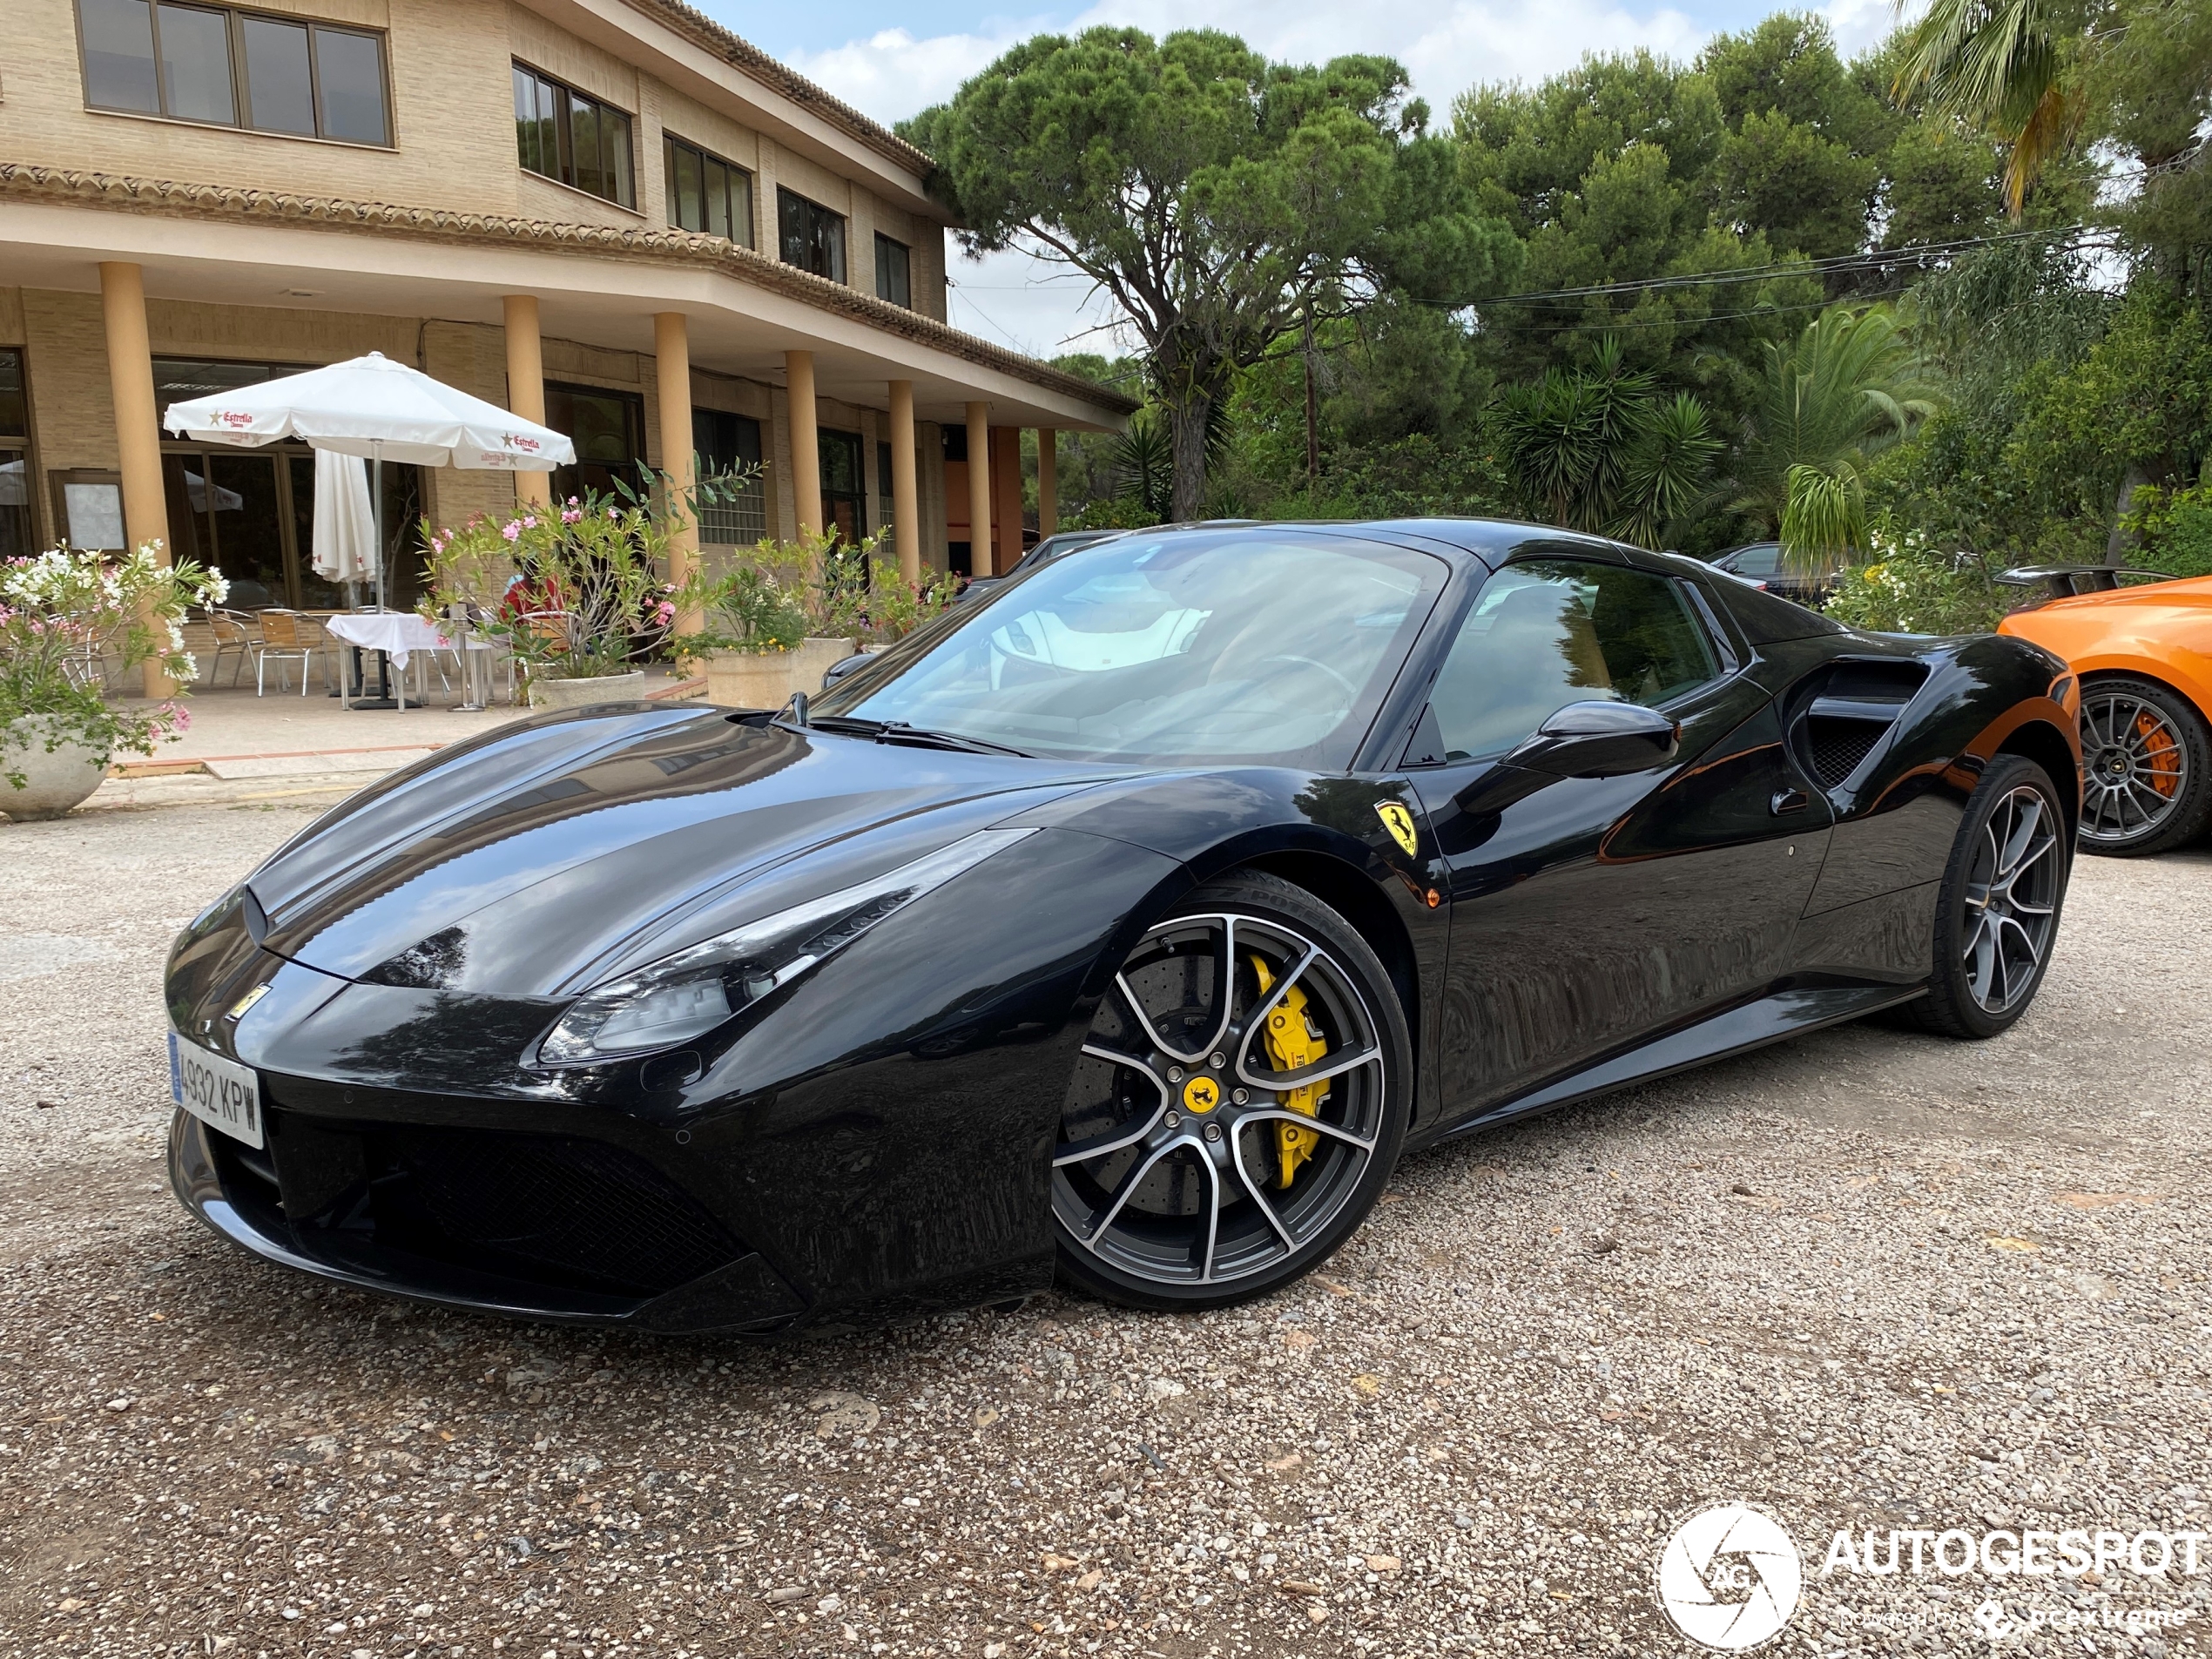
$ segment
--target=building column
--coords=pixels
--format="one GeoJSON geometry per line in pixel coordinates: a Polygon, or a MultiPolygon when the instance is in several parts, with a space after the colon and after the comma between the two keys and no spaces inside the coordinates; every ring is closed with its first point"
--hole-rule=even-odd
{"type": "Polygon", "coordinates": [[[822,499],[813,359],[811,351],[791,350],[785,353],[796,526],[800,538],[820,535],[822,529],[822,499]]]}
{"type": "Polygon", "coordinates": [[[993,448],[990,482],[995,500],[995,568],[997,574],[1008,574],[1023,556],[1023,498],[1019,428],[993,428],[993,448]]]}
{"type": "Polygon", "coordinates": [[[975,401],[966,404],[967,444],[970,523],[970,573],[976,577],[998,574],[993,564],[992,539],[992,499],[990,485],[990,440],[988,402],[975,401]]]}
{"type": "MultiPolygon", "coordinates": [[[[657,386],[662,458],[670,521],[668,581],[679,588],[691,580],[697,569],[699,543],[694,496],[698,482],[697,457],[692,425],[687,319],[683,313],[659,313],[654,317],[657,386]]],[[[675,627],[678,633],[697,633],[702,629],[701,617],[689,609],[679,615],[675,627]]]]}
{"type": "Polygon", "coordinates": [[[914,425],[912,381],[895,380],[889,382],[889,438],[892,464],[893,518],[895,551],[902,580],[918,584],[921,572],[921,521],[917,481],[917,443],[914,425]]]}
{"type": "Polygon", "coordinates": [[[1056,433],[1055,429],[1039,428],[1037,431],[1037,489],[1040,540],[1051,536],[1056,531],[1056,433]]]}
{"type": "MultiPolygon", "coordinates": [[[[511,412],[542,426],[546,421],[538,300],[535,295],[510,294],[502,297],[509,405],[511,412]]],[[[551,488],[550,473],[517,470],[514,478],[519,504],[543,507],[550,502],[551,488]]]]}
{"type": "MultiPolygon", "coordinates": [[[[155,543],[158,560],[165,568],[172,562],[161,469],[159,415],[156,407],[141,266],[133,262],[100,262],[99,267],[105,343],[121,475],[125,536],[131,549],[155,543]]],[[[167,698],[176,690],[157,662],[148,662],[143,671],[143,691],[148,698],[167,698]]]]}

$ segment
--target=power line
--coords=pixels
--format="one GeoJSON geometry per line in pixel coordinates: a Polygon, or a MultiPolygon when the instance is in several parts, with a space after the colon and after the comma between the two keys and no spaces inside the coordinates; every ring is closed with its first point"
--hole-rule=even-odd
{"type": "Polygon", "coordinates": [[[1793,276],[1818,276],[1946,257],[1980,247],[2081,235],[2094,227],[2073,226],[1922,244],[1896,250],[1871,250],[1817,260],[1777,262],[1760,266],[1682,273],[1555,290],[1525,293],[1460,303],[1436,302],[1455,310],[1510,304],[1539,304],[1569,300],[1766,280],[1793,276]]]}
{"type": "MultiPolygon", "coordinates": [[[[1736,313],[1695,316],[1687,315],[1641,320],[1608,319],[1558,324],[1517,325],[1521,331],[1538,333],[1589,332],[1613,333],[1654,327],[1697,328],[1711,323],[1828,309],[1835,301],[1825,300],[1781,306],[1761,306],[1736,313]]],[[[1863,291],[1862,298],[1889,298],[1905,293],[1906,287],[1902,286],[1863,291]]]]}

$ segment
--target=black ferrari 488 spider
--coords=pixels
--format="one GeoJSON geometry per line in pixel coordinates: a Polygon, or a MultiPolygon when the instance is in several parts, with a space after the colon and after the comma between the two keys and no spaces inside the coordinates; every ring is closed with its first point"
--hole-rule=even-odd
{"type": "Polygon", "coordinates": [[[257,1254],[334,1279],[450,1305],[667,1332],[765,1332],[1019,1298],[1055,1280],[1141,1307],[1205,1307],[1265,1293],[1306,1272],[1359,1225],[1405,1150],[1893,1006],[1953,1037],[1992,1036],[2021,1016],[2045,971],[2066,888],[2080,797],[2076,690],[2060,660],[2020,640],[1859,635],[1700,563],[1559,531],[1476,520],[1189,527],[1123,536],[1051,562],[920,630],[814,700],[778,712],[632,702],[519,720],[398,772],[319,819],[191,924],[169,963],[174,1188],[208,1225],[257,1254]]]}

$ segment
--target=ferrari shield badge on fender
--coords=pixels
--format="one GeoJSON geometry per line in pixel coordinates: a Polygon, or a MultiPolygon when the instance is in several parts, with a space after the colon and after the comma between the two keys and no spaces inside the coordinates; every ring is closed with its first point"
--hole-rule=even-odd
{"type": "Polygon", "coordinates": [[[1417,832],[1413,816],[1405,806],[1393,800],[1377,804],[1375,810],[1391,836],[1409,857],[1417,852],[1417,832]]]}

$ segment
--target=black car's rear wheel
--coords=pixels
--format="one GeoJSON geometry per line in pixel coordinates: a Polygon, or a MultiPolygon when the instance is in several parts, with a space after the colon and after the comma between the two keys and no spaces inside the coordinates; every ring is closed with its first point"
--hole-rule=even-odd
{"type": "Polygon", "coordinates": [[[1300,889],[1271,876],[1245,873],[1209,886],[1148,930],[1130,954],[1095,1016],[1066,1097],[1054,1158],[1053,1201],[1062,1272],[1077,1285],[1112,1300],[1153,1308],[1216,1306],[1264,1294],[1305,1273],[1336,1249],[1371,1210],[1394,1164],[1406,1123],[1412,1063],[1403,1012],[1382,963],[1345,920],[1300,889]]]}
{"type": "Polygon", "coordinates": [[[2212,737],[2204,720],[2185,698],[2158,683],[2132,677],[2114,677],[2092,681],[2083,688],[2080,711],[2084,792],[2080,839],[2086,851],[2115,856],[2155,853],[2185,844],[2201,833],[2212,815],[2212,737]]]}
{"type": "Polygon", "coordinates": [[[1986,768],[1962,819],[1939,892],[1933,968],[1928,996],[1911,1006],[1920,1024],[1949,1035],[1973,1038],[1992,1037],[2010,1028],[2026,1011],[2047,971],[2070,869],[2072,851],[2057,786],[2042,767],[2019,756],[2000,756],[1986,768]]]}

